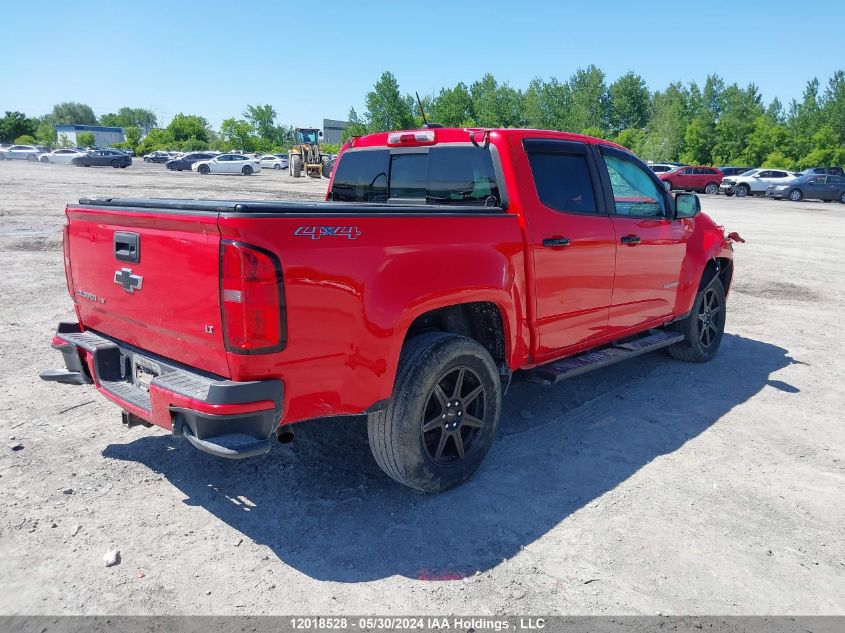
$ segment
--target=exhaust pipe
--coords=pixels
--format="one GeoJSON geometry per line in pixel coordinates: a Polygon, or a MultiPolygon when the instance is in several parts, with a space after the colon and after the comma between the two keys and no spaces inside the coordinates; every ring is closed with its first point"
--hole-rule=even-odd
{"type": "Polygon", "coordinates": [[[277,431],[277,438],[280,444],[287,444],[293,442],[294,438],[294,433],[292,429],[289,425],[279,427],[277,431]]]}

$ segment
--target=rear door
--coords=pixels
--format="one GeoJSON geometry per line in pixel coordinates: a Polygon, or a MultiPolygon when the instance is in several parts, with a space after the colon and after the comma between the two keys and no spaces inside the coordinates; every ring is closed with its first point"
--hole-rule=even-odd
{"type": "Polygon", "coordinates": [[[68,208],[68,240],[73,293],[82,321],[87,327],[153,353],[220,375],[228,375],[228,369],[222,335],[219,281],[220,240],[216,213],[165,211],[142,209],[128,210],[77,206],[68,208]]]}
{"type": "Polygon", "coordinates": [[[589,147],[581,142],[542,138],[514,139],[514,152],[519,165],[518,172],[525,179],[521,184],[523,204],[526,208],[528,246],[534,270],[534,324],[537,335],[534,359],[539,362],[559,354],[561,350],[587,342],[606,333],[614,274],[616,245],[612,223],[607,214],[601,191],[598,170],[589,147]]]}
{"type": "Polygon", "coordinates": [[[615,335],[632,328],[641,328],[647,324],[673,314],[687,240],[693,229],[692,221],[674,219],[668,206],[667,198],[658,181],[646,166],[628,152],[601,145],[602,171],[606,191],[612,192],[611,215],[617,241],[615,273],[612,301],[609,313],[609,328],[615,335]]]}

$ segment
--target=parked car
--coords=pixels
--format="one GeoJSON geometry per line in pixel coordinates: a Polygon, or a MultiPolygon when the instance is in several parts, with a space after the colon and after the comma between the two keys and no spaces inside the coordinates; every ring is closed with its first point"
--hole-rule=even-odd
{"type": "Polygon", "coordinates": [[[67,164],[71,163],[74,158],[83,157],[88,153],[74,148],[59,148],[50,152],[41,154],[38,158],[39,161],[43,163],[52,163],[67,164]]]}
{"type": "Polygon", "coordinates": [[[163,164],[172,159],[174,157],[168,152],[157,150],[143,156],[144,162],[163,164]]]}
{"type": "Polygon", "coordinates": [[[283,161],[277,155],[263,155],[258,158],[261,165],[262,169],[272,169],[279,170],[287,168],[287,161],[283,161]]]}
{"type": "Polygon", "coordinates": [[[654,172],[658,174],[668,172],[677,169],[677,165],[672,164],[668,163],[649,163],[648,165],[650,169],[654,172]]]}
{"type": "MultiPolygon", "coordinates": [[[[133,150],[129,148],[125,148],[123,149],[118,149],[118,151],[120,151],[131,157],[135,156],[134,150],[133,150]]],[[[113,148],[116,149],[118,148],[113,148]]]]}
{"type": "Polygon", "coordinates": [[[230,154],[222,154],[212,159],[197,162],[193,164],[192,169],[203,175],[223,173],[239,173],[243,175],[251,175],[254,173],[259,173],[262,169],[260,161],[248,157],[245,155],[228,153],[230,154]]]}
{"type": "Polygon", "coordinates": [[[700,166],[686,166],[670,171],[658,174],[659,178],[663,183],[668,192],[674,189],[703,192],[709,194],[717,194],[723,178],[722,173],[714,167],[700,166]]]}
{"type": "Polygon", "coordinates": [[[34,162],[36,162],[40,153],[39,149],[35,146],[29,145],[12,145],[0,152],[0,154],[5,160],[28,160],[34,162]]]}
{"type": "Polygon", "coordinates": [[[185,154],[179,158],[171,159],[165,163],[165,167],[173,171],[191,170],[194,163],[204,160],[208,160],[214,158],[216,154],[205,152],[194,152],[185,154]]]}
{"type": "Polygon", "coordinates": [[[837,200],[845,204],[845,177],[836,175],[812,174],[803,174],[790,182],[770,185],[766,192],[766,196],[778,199],[786,198],[794,202],[804,199],[814,199],[826,201],[832,201],[837,200]]]}
{"type": "Polygon", "coordinates": [[[841,176],[845,175],[842,167],[818,167],[806,169],[801,172],[802,175],[813,174],[824,174],[841,176]]]}
{"type": "Polygon", "coordinates": [[[718,167],[719,171],[723,174],[724,177],[735,176],[742,174],[752,169],[752,167],[750,167],[722,166],[724,167],[718,167]]]}
{"type": "Polygon", "coordinates": [[[71,161],[73,165],[85,167],[96,166],[110,166],[116,168],[124,168],[132,164],[132,158],[123,153],[116,150],[97,150],[75,158],[71,161]]]}
{"type": "MultiPolygon", "coordinates": [[[[634,155],[603,140],[559,132],[517,129],[477,130],[442,128],[367,135],[356,139],[339,156],[327,202],[286,201],[122,199],[113,194],[67,205],[64,263],[78,323],[61,322],[52,340],[67,368],[42,372],[44,380],[92,385],[124,410],[125,423],[151,422],[213,456],[243,458],[267,453],[276,437],[290,441],[292,424],[319,417],[366,414],[374,460],[397,482],[431,493],[462,484],[478,469],[497,434],[503,398],[514,372],[535,383],[550,384],[663,347],[677,359],[702,362],[714,358],[722,339],[732,278],[734,238],[702,212],[695,193],[668,194],[655,174],[634,155]]],[[[187,462],[184,477],[198,476],[187,462]]],[[[684,381],[687,372],[672,369],[684,381]]]]}
{"type": "Polygon", "coordinates": [[[737,195],[737,197],[744,197],[750,195],[765,195],[769,185],[783,184],[795,178],[801,174],[778,169],[772,169],[756,168],[748,171],[738,176],[723,179],[719,191],[728,196],[737,195]]]}

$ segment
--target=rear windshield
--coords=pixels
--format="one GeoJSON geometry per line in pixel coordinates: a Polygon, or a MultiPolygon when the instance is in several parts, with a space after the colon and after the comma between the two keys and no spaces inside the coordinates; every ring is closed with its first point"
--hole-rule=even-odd
{"type": "Polygon", "coordinates": [[[488,149],[467,146],[455,147],[426,147],[419,151],[390,153],[390,150],[352,150],[343,154],[336,168],[330,199],[343,202],[385,202],[389,201],[422,202],[429,204],[501,206],[501,200],[491,155],[488,149]]]}

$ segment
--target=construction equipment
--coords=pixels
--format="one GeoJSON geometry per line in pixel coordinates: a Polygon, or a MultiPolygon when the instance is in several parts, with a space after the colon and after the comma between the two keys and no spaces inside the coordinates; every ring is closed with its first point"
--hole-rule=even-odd
{"type": "Polygon", "coordinates": [[[321,154],[319,139],[323,134],[320,130],[313,128],[296,128],[294,131],[295,143],[289,151],[289,174],[293,177],[297,178],[301,176],[304,168],[307,175],[318,178],[322,176],[329,177],[330,173],[329,156],[321,154]]]}

